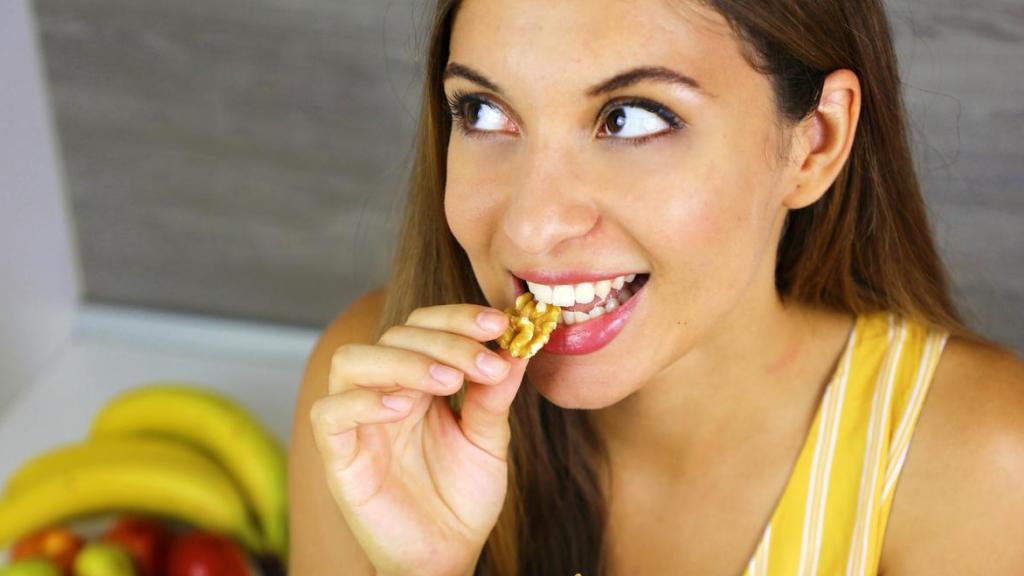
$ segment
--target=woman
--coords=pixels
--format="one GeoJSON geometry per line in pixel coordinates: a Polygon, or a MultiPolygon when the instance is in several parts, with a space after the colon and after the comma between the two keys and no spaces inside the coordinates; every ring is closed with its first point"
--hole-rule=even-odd
{"type": "Polygon", "coordinates": [[[388,289],[363,298],[326,331],[309,363],[297,409],[290,467],[295,574],[893,574],[1021,574],[1020,520],[1024,515],[1024,372],[1020,360],[962,326],[932,241],[907,142],[896,62],[883,7],[872,0],[759,2],[442,0],[438,3],[429,44],[418,150],[400,244],[388,289]],[[529,359],[514,358],[491,343],[508,327],[504,310],[524,291],[570,309],[542,352],[529,359]]]}

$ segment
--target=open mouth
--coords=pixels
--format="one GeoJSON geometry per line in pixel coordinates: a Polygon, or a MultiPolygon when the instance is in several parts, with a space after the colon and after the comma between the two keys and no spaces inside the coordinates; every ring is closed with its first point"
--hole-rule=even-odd
{"type": "Polygon", "coordinates": [[[519,287],[519,294],[528,291],[532,293],[536,301],[560,306],[562,312],[560,323],[569,326],[581,324],[600,317],[625,304],[649,279],[650,273],[636,273],[596,282],[588,282],[572,285],[551,286],[531,283],[516,277],[519,287]]]}

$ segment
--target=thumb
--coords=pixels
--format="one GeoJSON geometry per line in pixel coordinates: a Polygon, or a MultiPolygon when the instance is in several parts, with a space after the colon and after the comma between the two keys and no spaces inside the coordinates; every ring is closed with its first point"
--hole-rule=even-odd
{"type": "Polygon", "coordinates": [[[467,389],[462,403],[460,425],[464,435],[478,447],[503,460],[507,459],[507,451],[510,438],[509,414],[511,405],[522,382],[524,373],[529,360],[512,356],[506,349],[496,350],[511,366],[504,380],[496,384],[482,384],[466,380],[467,389]]]}

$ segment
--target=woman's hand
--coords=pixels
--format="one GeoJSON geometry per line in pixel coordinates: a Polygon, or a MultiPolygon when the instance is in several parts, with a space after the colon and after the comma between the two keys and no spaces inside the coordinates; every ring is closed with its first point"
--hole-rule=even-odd
{"type": "Polygon", "coordinates": [[[507,452],[510,439],[509,409],[523,378],[527,360],[512,357],[507,351],[492,352],[481,343],[500,337],[508,325],[507,315],[495,309],[467,303],[418,308],[403,325],[390,328],[375,345],[347,345],[339,347],[332,358],[328,396],[316,400],[310,413],[318,450],[322,457],[330,490],[356,539],[380,575],[405,574],[442,575],[471,574],[504,503],[507,486],[507,452]],[[459,419],[450,410],[447,397],[460,390],[464,379],[468,383],[459,419]],[[492,318],[492,325],[478,323],[478,318],[492,318]],[[490,363],[478,364],[481,357],[490,363]]]}

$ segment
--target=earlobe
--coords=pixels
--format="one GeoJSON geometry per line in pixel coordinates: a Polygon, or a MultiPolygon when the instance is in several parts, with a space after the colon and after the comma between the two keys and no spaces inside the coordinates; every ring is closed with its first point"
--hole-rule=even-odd
{"type": "Polygon", "coordinates": [[[801,137],[807,148],[792,192],[786,196],[783,203],[789,209],[799,209],[814,203],[828,190],[845,164],[851,148],[858,121],[860,104],[860,84],[855,74],[848,70],[836,70],[826,78],[818,107],[810,119],[806,120],[801,127],[801,137]]]}

